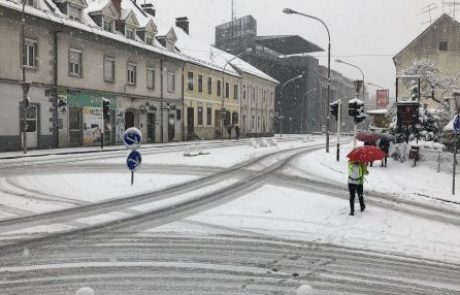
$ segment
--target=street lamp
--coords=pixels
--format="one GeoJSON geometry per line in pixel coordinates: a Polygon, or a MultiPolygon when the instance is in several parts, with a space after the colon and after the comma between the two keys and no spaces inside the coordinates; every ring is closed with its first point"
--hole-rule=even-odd
{"type": "Polygon", "coordinates": [[[378,87],[376,88],[383,89],[387,89],[384,87],[370,82],[366,83],[371,86],[378,87]]]}
{"type": "Polygon", "coordinates": [[[359,67],[353,64],[343,61],[339,59],[334,60],[338,63],[342,63],[348,65],[357,69],[361,72],[362,76],[363,83],[362,96],[363,102],[365,99],[365,89],[364,84],[365,78],[363,70],[359,67]]]}
{"type": "Polygon", "coordinates": [[[224,138],[224,114],[225,110],[224,106],[225,90],[225,70],[228,65],[234,60],[238,58],[244,54],[249,54],[253,52],[253,48],[247,48],[246,50],[240,53],[229,60],[227,61],[222,70],[222,78],[221,93],[222,97],[221,104],[221,114],[220,112],[221,120],[221,134],[223,140],[224,138]]]}
{"type": "MultiPolygon", "coordinates": [[[[329,108],[330,98],[330,81],[331,71],[330,67],[331,53],[331,42],[330,33],[329,29],[324,21],[314,16],[298,12],[289,8],[284,8],[282,13],[289,14],[295,14],[303,16],[320,22],[326,29],[328,36],[328,72],[327,93],[327,102],[326,104],[329,108]]],[[[327,111],[326,122],[326,151],[328,154],[329,150],[329,133],[330,117],[329,110],[327,111]]]]}
{"type": "MultiPolygon", "coordinates": [[[[284,87],[290,83],[291,83],[296,80],[300,79],[304,76],[303,75],[299,75],[297,76],[292,78],[283,83],[281,87],[280,88],[280,100],[284,100],[284,87]]],[[[283,111],[283,103],[280,103],[280,113],[279,117],[280,123],[280,137],[282,137],[283,129],[283,118],[284,120],[283,111]]]]}

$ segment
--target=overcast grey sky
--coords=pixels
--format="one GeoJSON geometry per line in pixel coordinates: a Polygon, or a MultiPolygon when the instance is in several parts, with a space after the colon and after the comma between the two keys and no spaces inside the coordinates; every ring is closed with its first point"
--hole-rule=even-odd
{"type": "MultiPolygon", "coordinates": [[[[327,46],[327,33],[319,22],[296,15],[284,15],[281,10],[286,7],[319,17],[327,24],[331,32],[332,54],[332,60],[331,67],[353,79],[360,79],[361,75],[359,71],[351,67],[335,63],[334,59],[339,58],[345,61],[355,64],[364,70],[366,82],[374,83],[389,89],[394,95],[395,68],[391,57],[403,48],[429,25],[425,23],[429,20],[428,14],[421,14],[422,8],[428,4],[433,3],[437,4],[437,10],[432,12],[433,20],[440,16],[443,11],[449,12],[448,6],[443,10],[442,0],[288,0],[281,1],[269,0],[234,0],[237,18],[249,14],[253,15],[258,23],[258,35],[291,34],[299,35],[315,43],[326,50],[327,46]]],[[[188,16],[190,21],[191,35],[210,43],[214,43],[214,27],[231,19],[231,0],[150,0],[155,4],[158,13],[163,19],[173,22],[176,16],[188,16]]],[[[320,57],[320,63],[327,65],[326,52],[313,55],[320,57]]],[[[370,88],[372,92],[376,89],[370,88]]]]}

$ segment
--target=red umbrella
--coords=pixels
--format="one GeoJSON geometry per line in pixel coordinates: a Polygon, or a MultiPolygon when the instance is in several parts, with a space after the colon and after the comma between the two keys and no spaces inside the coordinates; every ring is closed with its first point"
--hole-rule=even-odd
{"type": "Polygon", "coordinates": [[[372,143],[374,143],[380,138],[379,134],[373,132],[367,131],[358,131],[356,135],[356,139],[360,141],[372,143]]]}
{"type": "Polygon", "coordinates": [[[350,161],[363,162],[370,162],[378,160],[380,160],[386,156],[386,153],[384,152],[379,148],[375,146],[362,146],[352,150],[347,156],[348,157],[350,161]]]}

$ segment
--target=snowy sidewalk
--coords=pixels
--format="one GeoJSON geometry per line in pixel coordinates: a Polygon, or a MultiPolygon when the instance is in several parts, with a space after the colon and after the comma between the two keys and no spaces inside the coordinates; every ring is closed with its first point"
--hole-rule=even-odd
{"type": "MultiPolygon", "coordinates": [[[[388,163],[386,168],[381,166],[380,161],[374,161],[373,167],[369,167],[369,174],[366,178],[366,182],[364,186],[365,191],[373,191],[414,200],[427,201],[435,204],[439,199],[452,202],[460,203],[460,178],[456,182],[456,196],[451,195],[452,187],[452,174],[443,171],[439,172],[430,167],[429,163],[422,161],[418,162],[416,167],[412,167],[413,161],[405,161],[403,164],[388,157],[388,163]]],[[[341,153],[340,162],[336,161],[335,147],[329,155],[324,151],[319,151],[307,155],[301,158],[296,165],[290,167],[286,172],[292,175],[305,176],[327,183],[331,182],[346,187],[347,179],[347,160],[346,155],[353,149],[352,144],[348,144],[341,147],[341,153]]]]}

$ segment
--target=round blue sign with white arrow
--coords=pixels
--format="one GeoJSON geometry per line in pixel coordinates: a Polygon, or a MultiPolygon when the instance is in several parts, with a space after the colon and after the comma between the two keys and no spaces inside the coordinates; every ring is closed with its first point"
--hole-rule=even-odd
{"type": "Polygon", "coordinates": [[[455,133],[459,134],[460,132],[460,116],[456,116],[455,121],[454,119],[453,125],[455,133]]]}
{"type": "Polygon", "coordinates": [[[135,171],[139,169],[140,167],[142,162],[142,158],[141,154],[137,151],[133,151],[128,155],[127,160],[127,164],[128,168],[132,171],[135,171]]]}
{"type": "Polygon", "coordinates": [[[142,134],[140,130],[134,127],[133,127],[126,130],[123,137],[123,140],[126,147],[132,150],[139,148],[142,142],[142,134]]]}

